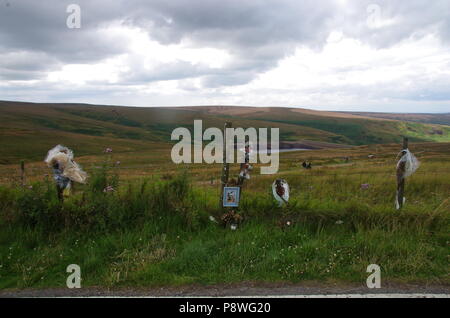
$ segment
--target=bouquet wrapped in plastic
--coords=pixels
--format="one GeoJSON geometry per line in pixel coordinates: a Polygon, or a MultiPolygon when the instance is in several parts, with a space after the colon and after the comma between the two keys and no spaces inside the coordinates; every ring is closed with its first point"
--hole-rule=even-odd
{"type": "Polygon", "coordinates": [[[401,155],[401,157],[397,164],[397,176],[401,178],[406,178],[410,176],[417,170],[420,165],[420,163],[416,157],[408,150],[410,149],[405,149],[401,151],[397,157],[401,155]]]}
{"type": "Polygon", "coordinates": [[[277,202],[278,202],[279,206],[282,206],[283,204],[287,204],[289,199],[289,186],[287,182],[283,179],[278,179],[274,181],[272,185],[272,189],[273,195],[277,202]]]}
{"type": "Polygon", "coordinates": [[[53,149],[49,150],[45,160],[44,160],[48,167],[53,169],[54,174],[54,178],[59,188],[65,191],[70,191],[71,185],[71,181],[81,183],[86,183],[87,177],[87,173],[83,171],[81,167],[73,160],[73,151],[66,147],[61,145],[56,145],[53,149]]]}
{"type": "Polygon", "coordinates": [[[411,176],[418,168],[420,166],[420,162],[418,160],[408,149],[403,149],[399,154],[400,158],[397,164],[397,194],[395,204],[396,202],[396,209],[399,209],[401,204],[405,203],[405,198],[402,193],[399,193],[399,191],[403,191],[403,187],[404,181],[407,177],[411,176]]]}

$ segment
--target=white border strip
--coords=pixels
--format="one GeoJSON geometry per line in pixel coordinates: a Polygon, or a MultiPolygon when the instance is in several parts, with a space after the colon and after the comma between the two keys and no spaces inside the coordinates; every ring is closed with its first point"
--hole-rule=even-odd
{"type": "Polygon", "coordinates": [[[228,298],[274,298],[292,298],[296,299],[317,298],[450,298],[450,294],[424,294],[418,293],[408,294],[396,293],[388,294],[381,293],[377,294],[323,294],[307,295],[283,295],[239,296],[78,296],[70,297],[72,296],[56,297],[47,297],[50,298],[136,298],[177,299],[184,299],[207,298],[215,299],[228,298]]]}

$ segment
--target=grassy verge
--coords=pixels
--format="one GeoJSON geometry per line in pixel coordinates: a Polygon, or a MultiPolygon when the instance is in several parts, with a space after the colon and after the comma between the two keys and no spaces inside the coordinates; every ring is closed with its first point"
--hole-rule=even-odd
{"type": "Polygon", "coordinates": [[[278,282],[282,281],[297,282],[305,280],[364,282],[367,277],[366,267],[373,263],[381,266],[383,279],[407,282],[448,283],[449,212],[446,205],[441,204],[446,197],[448,181],[445,176],[440,180],[427,176],[420,176],[408,183],[409,194],[417,199],[400,212],[393,210],[392,189],[383,186],[384,178],[366,171],[371,187],[365,192],[357,188],[360,181],[352,174],[332,175],[292,181],[293,194],[289,207],[279,208],[272,201],[268,188],[270,181],[263,178],[256,180],[245,190],[241,210],[245,220],[235,232],[209,221],[209,215],[220,218],[216,190],[193,184],[185,173],[163,180],[156,178],[122,182],[104,166],[92,176],[90,183],[62,204],[57,201],[51,181],[34,183],[32,187],[18,188],[0,187],[0,288],[51,287],[64,287],[67,278],[66,267],[70,264],[77,264],[81,266],[83,286],[154,286],[196,283],[205,284],[250,281],[278,282]],[[102,191],[110,185],[114,191],[102,191]],[[422,195],[432,192],[431,196],[422,195]]]}

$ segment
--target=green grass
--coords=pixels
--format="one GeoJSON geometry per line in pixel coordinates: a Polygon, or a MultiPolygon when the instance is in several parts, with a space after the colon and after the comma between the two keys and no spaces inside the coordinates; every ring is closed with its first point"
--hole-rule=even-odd
{"type": "Polygon", "coordinates": [[[182,228],[148,222],[134,228],[103,233],[79,234],[72,232],[49,236],[38,231],[9,229],[1,233],[2,251],[1,288],[48,287],[65,286],[66,266],[73,263],[81,266],[84,286],[155,286],[197,283],[206,284],[252,281],[276,282],[280,281],[299,282],[303,280],[363,282],[367,276],[365,270],[368,265],[374,263],[382,267],[384,279],[433,283],[448,283],[448,250],[442,237],[431,234],[424,229],[400,228],[388,231],[381,226],[369,228],[353,228],[347,225],[313,226],[300,223],[284,231],[270,223],[250,221],[235,232],[208,224],[194,232],[182,228]],[[10,242],[11,237],[21,236],[20,240],[10,242]]]}
{"type": "Polygon", "coordinates": [[[208,217],[212,215],[219,219],[222,213],[218,207],[217,187],[198,184],[193,175],[181,172],[162,181],[159,176],[132,180],[118,180],[117,171],[105,167],[93,171],[89,185],[78,187],[78,191],[62,205],[58,202],[51,182],[37,182],[30,188],[0,187],[0,288],[64,287],[67,276],[65,269],[70,264],[80,264],[84,286],[101,286],[108,287],[181,285],[194,283],[209,284],[250,281],[265,282],[337,281],[363,283],[367,277],[366,267],[373,263],[382,266],[382,279],[392,281],[448,284],[449,220],[449,205],[441,204],[448,198],[449,171],[434,176],[432,172],[442,167],[442,160],[423,164],[424,174],[413,175],[407,182],[408,201],[402,212],[393,209],[393,184],[388,173],[380,174],[386,167],[363,162],[350,173],[344,166],[335,174],[320,168],[311,172],[291,170],[282,161],[283,171],[280,175],[290,181],[292,196],[289,207],[279,208],[273,201],[269,190],[273,177],[260,176],[249,181],[244,189],[241,211],[244,221],[235,232],[211,222],[208,217]],[[108,194],[102,191],[106,185],[113,185],[116,191],[108,194]],[[358,189],[362,181],[371,183],[369,190],[358,189]],[[364,170],[364,180],[359,173],[358,169],[364,170]]]}

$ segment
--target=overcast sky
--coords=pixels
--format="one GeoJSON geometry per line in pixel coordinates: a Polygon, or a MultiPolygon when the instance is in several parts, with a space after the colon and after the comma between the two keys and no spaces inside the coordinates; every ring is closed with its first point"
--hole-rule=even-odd
{"type": "Polygon", "coordinates": [[[450,0],[394,0],[390,1],[338,0],[126,0],[107,1],[103,0],[0,0],[0,99],[39,102],[69,102],[145,106],[212,105],[289,106],[326,110],[387,111],[396,112],[450,112],[450,0]],[[67,9],[70,4],[79,4],[81,28],[70,28],[78,20],[67,9]]]}

